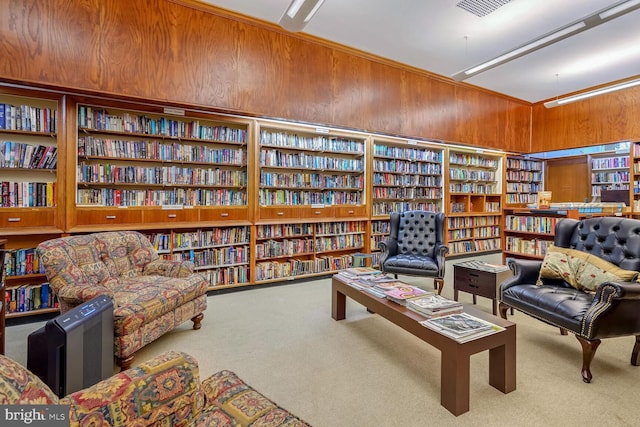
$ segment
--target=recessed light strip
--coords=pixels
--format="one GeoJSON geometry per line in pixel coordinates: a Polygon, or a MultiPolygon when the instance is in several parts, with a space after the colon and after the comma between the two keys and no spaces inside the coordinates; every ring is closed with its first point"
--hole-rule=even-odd
{"type": "Polygon", "coordinates": [[[583,29],[586,25],[583,21],[577,23],[548,35],[525,45],[491,60],[463,72],[468,75],[473,74],[499,63],[504,62],[514,57],[523,55],[566,36],[579,30],[583,29]]]}
{"type": "Polygon", "coordinates": [[[544,103],[545,108],[551,108],[581,100],[600,95],[640,85],[640,79],[630,80],[631,81],[624,82],[594,90],[550,101],[544,103]]]}
{"type": "Polygon", "coordinates": [[[585,17],[579,21],[567,25],[553,32],[531,41],[519,47],[490,60],[457,73],[452,76],[452,78],[459,81],[464,80],[474,75],[525,55],[543,47],[556,43],[566,38],[595,27],[616,18],[640,8],[640,0],[630,0],[625,2],[621,2],[612,7],[597,12],[585,17]]]}

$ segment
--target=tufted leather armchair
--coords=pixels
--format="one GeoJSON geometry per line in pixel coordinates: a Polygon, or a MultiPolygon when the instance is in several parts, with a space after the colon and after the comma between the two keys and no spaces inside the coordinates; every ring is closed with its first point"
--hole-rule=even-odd
{"type": "Polygon", "coordinates": [[[384,241],[379,243],[379,247],[382,252],[379,263],[382,272],[396,274],[402,274],[416,276],[433,277],[439,295],[443,289],[445,270],[445,256],[448,252],[448,247],[443,243],[444,227],[444,214],[418,210],[390,214],[390,236],[384,241]]]}
{"type": "MultiPolygon", "coordinates": [[[[543,279],[543,286],[536,286],[542,261],[509,259],[508,264],[514,273],[513,277],[502,283],[500,287],[500,314],[505,320],[509,306],[559,328],[565,334],[569,331],[573,333],[581,344],[583,352],[582,376],[584,382],[591,382],[590,364],[600,343],[603,338],[626,336],[635,336],[635,343],[631,357],[631,364],[637,367],[640,348],[640,282],[605,282],[599,285],[594,294],[576,289],[562,280],[543,279]]],[[[640,271],[640,220],[615,217],[600,217],[581,220],[565,219],[558,221],[555,230],[554,244],[559,247],[575,249],[597,256],[625,270],[640,271]]]]}

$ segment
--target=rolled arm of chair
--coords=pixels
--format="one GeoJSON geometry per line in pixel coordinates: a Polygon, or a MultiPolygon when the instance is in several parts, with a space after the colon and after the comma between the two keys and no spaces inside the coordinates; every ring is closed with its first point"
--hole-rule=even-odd
{"type": "Polygon", "coordinates": [[[161,259],[157,259],[149,263],[144,267],[143,272],[144,275],[155,275],[169,277],[182,278],[190,276],[194,271],[194,264],[190,261],[176,261],[161,259]]]}
{"type": "Polygon", "coordinates": [[[581,327],[581,335],[589,339],[633,335],[640,335],[640,317],[636,316],[640,309],[640,282],[604,282],[598,286],[592,304],[584,316],[581,327]]]}
{"type": "Polygon", "coordinates": [[[50,285],[61,303],[61,308],[64,313],[64,305],[68,308],[73,307],[82,303],[90,300],[98,296],[105,295],[113,299],[113,292],[107,287],[94,283],[90,283],[88,279],[83,275],[76,275],[69,277],[63,274],[51,278],[50,285]],[[82,280],[83,277],[88,280],[82,280]]]}
{"type": "Polygon", "coordinates": [[[515,285],[526,283],[534,283],[537,281],[542,261],[510,258],[506,263],[515,275],[501,283],[501,291],[515,285]]]}
{"type": "Polygon", "coordinates": [[[381,252],[379,260],[379,265],[382,267],[384,263],[389,256],[397,254],[398,246],[397,240],[393,238],[388,238],[378,243],[378,247],[381,252]]]}
{"type": "Polygon", "coordinates": [[[200,383],[198,365],[196,360],[188,354],[175,351],[168,351],[135,367],[119,373],[90,387],[71,394],[61,399],[60,404],[69,405],[70,426],[89,425],[107,425],[121,427],[132,425],[186,425],[185,421],[194,418],[204,406],[204,395],[200,383]]]}
{"type": "Polygon", "coordinates": [[[436,259],[438,266],[438,277],[444,277],[445,271],[445,266],[446,260],[445,258],[449,251],[448,245],[442,244],[437,244],[435,250],[436,259]]]}

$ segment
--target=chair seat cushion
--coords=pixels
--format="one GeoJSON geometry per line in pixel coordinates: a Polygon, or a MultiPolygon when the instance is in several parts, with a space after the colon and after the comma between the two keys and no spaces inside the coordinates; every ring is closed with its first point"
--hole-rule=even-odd
{"type": "Polygon", "coordinates": [[[541,286],[532,283],[512,286],[503,291],[501,300],[514,307],[554,325],[562,327],[574,332],[579,333],[581,329],[581,322],[592,303],[593,295],[568,286],[547,285],[541,286]]]}
{"type": "Polygon", "coordinates": [[[202,295],[206,294],[208,282],[204,280],[200,274],[194,274],[184,278],[157,276],[138,276],[131,278],[121,278],[114,288],[114,332],[116,337],[130,334],[150,322],[174,310],[185,303],[193,300],[202,295]]]}
{"type": "Polygon", "coordinates": [[[437,273],[438,267],[432,258],[430,258],[409,254],[403,254],[387,258],[385,262],[385,268],[412,269],[430,271],[437,273]]]}

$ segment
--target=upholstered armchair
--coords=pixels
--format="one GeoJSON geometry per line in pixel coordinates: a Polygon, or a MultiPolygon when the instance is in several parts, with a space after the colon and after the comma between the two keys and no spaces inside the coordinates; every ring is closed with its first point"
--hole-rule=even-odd
{"type": "Polygon", "coordinates": [[[194,329],[200,329],[204,311],[207,306],[208,281],[200,274],[194,273],[192,262],[161,260],[147,237],[135,231],[118,231],[57,238],[42,243],[36,248],[51,287],[58,297],[62,313],[99,295],[108,295],[114,304],[114,352],[117,364],[124,370],[131,366],[136,351],[187,320],[192,319],[194,329]]]}
{"type": "Polygon", "coordinates": [[[395,275],[400,274],[425,277],[434,277],[434,286],[440,295],[444,284],[445,266],[445,257],[448,252],[448,248],[444,243],[444,214],[417,210],[398,213],[390,213],[390,236],[378,245],[381,251],[379,263],[381,271],[395,275]]]}
{"type": "Polygon", "coordinates": [[[571,331],[581,344],[583,354],[582,371],[583,381],[589,383],[592,378],[590,364],[602,339],[611,337],[634,336],[635,340],[631,356],[631,364],[638,366],[640,350],[640,284],[636,280],[640,266],[640,220],[616,217],[601,217],[581,220],[563,219],[556,224],[553,248],[548,249],[543,261],[531,260],[509,259],[508,264],[515,275],[500,285],[500,315],[506,319],[508,308],[513,308],[560,329],[564,336],[571,331]]]}
{"type": "Polygon", "coordinates": [[[236,426],[309,427],[306,423],[273,402],[248,385],[233,372],[225,370],[216,373],[201,382],[197,361],[187,353],[168,351],[135,367],[119,373],[94,385],[59,399],[38,377],[13,360],[0,355],[0,405],[68,405],[68,426],[102,426],[119,427],[142,426],[170,426],[174,427],[203,426],[232,427],[236,426]]]}

